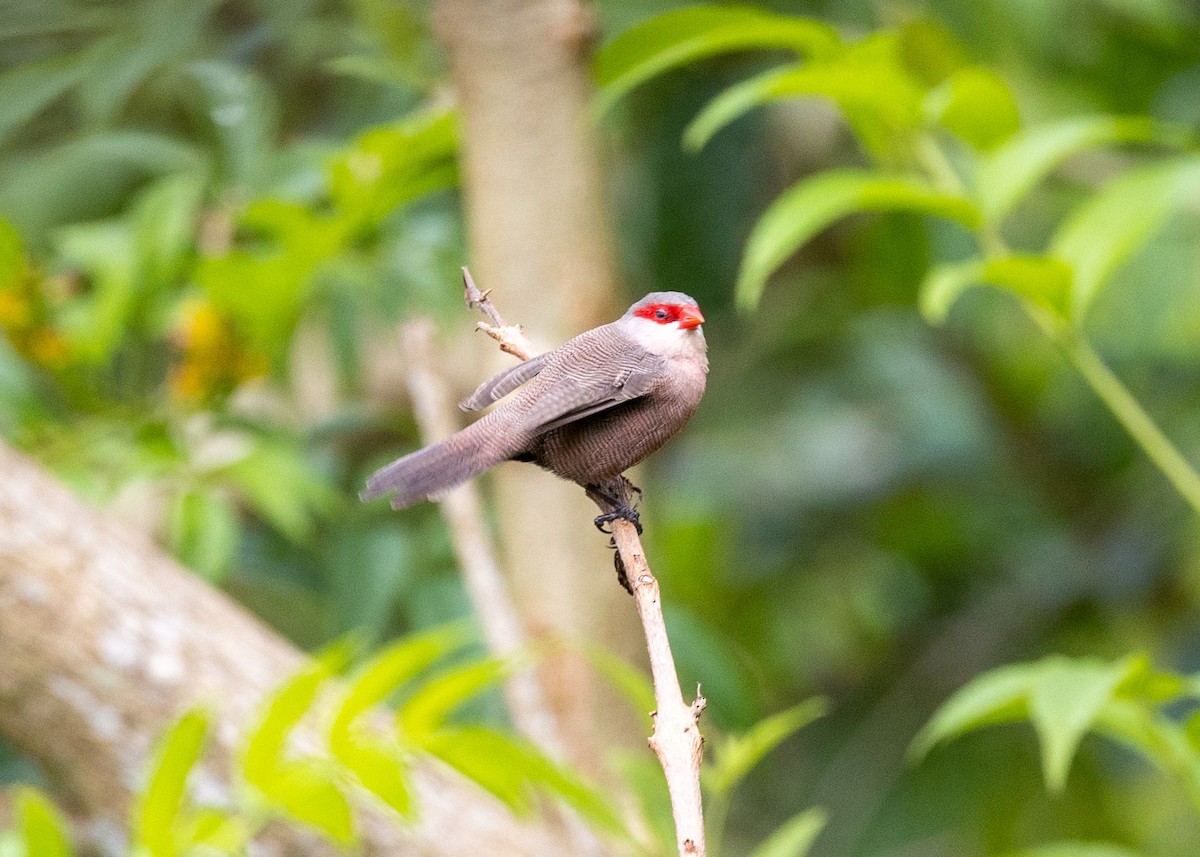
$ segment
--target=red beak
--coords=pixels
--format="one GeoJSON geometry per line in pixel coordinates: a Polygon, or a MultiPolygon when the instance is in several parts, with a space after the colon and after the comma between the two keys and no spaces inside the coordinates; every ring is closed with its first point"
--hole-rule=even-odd
{"type": "Polygon", "coordinates": [[[692,306],[684,309],[679,319],[679,327],[686,330],[695,328],[703,324],[705,320],[698,306],[692,306]]]}

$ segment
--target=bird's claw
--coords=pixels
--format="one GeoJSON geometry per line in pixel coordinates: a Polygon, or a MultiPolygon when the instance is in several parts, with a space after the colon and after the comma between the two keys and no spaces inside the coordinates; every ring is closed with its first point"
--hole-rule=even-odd
{"type": "Polygon", "coordinates": [[[624,506],[613,511],[597,516],[594,520],[595,527],[603,533],[612,534],[612,528],[606,529],[604,525],[609,524],[617,520],[626,520],[633,524],[639,536],[644,532],[643,527],[640,522],[640,516],[636,509],[628,506],[624,506]]]}

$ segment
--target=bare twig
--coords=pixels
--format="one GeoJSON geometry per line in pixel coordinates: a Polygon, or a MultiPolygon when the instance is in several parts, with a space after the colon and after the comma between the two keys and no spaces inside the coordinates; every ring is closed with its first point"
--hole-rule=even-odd
{"type": "MultiPolygon", "coordinates": [[[[617,551],[618,564],[634,595],[646,639],[655,695],[654,730],[648,742],[663,768],[670,795],[680,857],[702,857],[706,854],[700,776],[703,742],[698,723],[707,701],[699,694],[690,706],[684,701],[663,617],[659,586],[650,569],[635,525],[625,519],[613,522],[613,541],[617,551]]],[[[500,343],[501,349],[522,359],[533,356],[527,338],[519,326],[506,325],[487,295],[477,288],[465,266],[463,272],[468,306],[479,308],[492,320],[492,324],[480,323],[478,327],[500,343]]]]}
{"type": "Polygon", "coordinates": [[[484,332],[499,343],[501,350],[514,356],[523,361],[534,357],[532,347],[521,325],[506,325],[489,297],[491,290],[485,292],[478,289],[467,267],[463,266],[462,270],[464,282],[465,298],[469,308],[479,308],[493,323],[478,322],[476,329],[484,332]]]}
{"type": "MultiPolygon", "coordinates": [[[[488,650],[500,656],[513,655],[527,643],[527,637],[501,575],[489,537],[484,528],[478,493],[473,483],[469,482],[448,493],[441,501],[441,508],[447,522],[454,551],[462,568],[467,591],[475,614],[479,617],[488,650]]],[[[456,429],[450,416],[451,407],[443,381],[435,369],[433,329],[429,320],[417,320],[404,325],[402,337],[409,369],[407,383],[424,443],[429,444],[442,440],[456,429]]],[[[511,676],[504,686],[505,697],[517,729],[554,758],[562,758],[564,747],[560,729],[547,703],[536,675],[528,670],[521,670],[511,676]]]]}

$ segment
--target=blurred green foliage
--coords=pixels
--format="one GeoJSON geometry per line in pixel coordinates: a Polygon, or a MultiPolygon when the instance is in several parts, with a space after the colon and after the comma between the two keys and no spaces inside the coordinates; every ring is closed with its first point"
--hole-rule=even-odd
{"type": "MultiPolygon", "coordinates": [[[[679,287],[704,305],[713,367],[705,404],[690,430],[651,462],[648,537],[684,682],[703,681],[716,748],[705,784],[727,853],[774,857],[812,847],[812,855],[1190,856],[1200,835],[1194,800],[1190,673],[1200,657],[1200,529],[1146,452],[1170,473],[1200,458],[1200,307],[1194,134],[1200,121],[1200,18],[1178,0],[875,3],[817,0],[750,8],[598,3],[607,44],[597,62],[598,122],[614,136],[610,165],[621,258],[632,293],[679,287]],[[832,698],[832,714],[783,744],[729,793],[736,758],[816,691],[832,698]],[[1088,732],[1116,737],[1165,769],[1163,777],[1088,732]],[[1023,731],[971,726],[1028,717],[1042,749],[1023,731]],[[927,757],[913,766],[905,750],[926,723],[927,757]],[[1125,655],[1147,651],[1158,671],[1125,655]]],[[[437,90],[445,75],[421,4],[382,0],[345,2],[47,0],[6,4],[0,24],[0,431],[94,500],[146,519],[184,561],[309,648],[354,629],[372,643],[463,615],[467,605],[440,521],[429,507],[390,515],[352,500],[363,475],[399,447],[416,443],[411,418],[372,401],[368,341],[409,311],[447,313],[465,254],[455,186],[456,127],[437,90]]],[[[353,714],[386,697],[423,661],[411,639],[369,661],[328,734],[333,761],[277,753],[311,691],[342,666],[326,659],[287,687],[243,760],[254,811],[223,816],[190,805],[182,784],[206,732],[204,713],[189,714],[165,740],[137,827],[142,843],[246,837],[266,814],[283,812],[344,839],[351,821],[333,794],[352,782],[406,813],[405,756],[394,735],[360,734],[353,714]]],[[[433,729],[455,692],[494,683],[507,667],[484,661],[454,672],[408,724],[431,751],[521,809],[526,787],[475,765],[500,746],[526,779],[587,805],[587,797],[489,725],[433,729]]],[[[659,840],[672,841],[652,760],[621,761],[659,840]]],[[[22,842],[59,843],[53,812],[31,792],[17,797],[22,842]]]]}

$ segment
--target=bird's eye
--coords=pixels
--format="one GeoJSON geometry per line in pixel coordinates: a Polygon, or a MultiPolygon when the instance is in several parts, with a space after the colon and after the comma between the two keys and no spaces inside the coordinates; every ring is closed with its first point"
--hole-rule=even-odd
{"type": "Polygon", "coordinates": [[[666,320],[668,317],[668,313],[665,309],[661,309],[656,310],[654,314],[655,318],[659,320],[666,320]]]}

